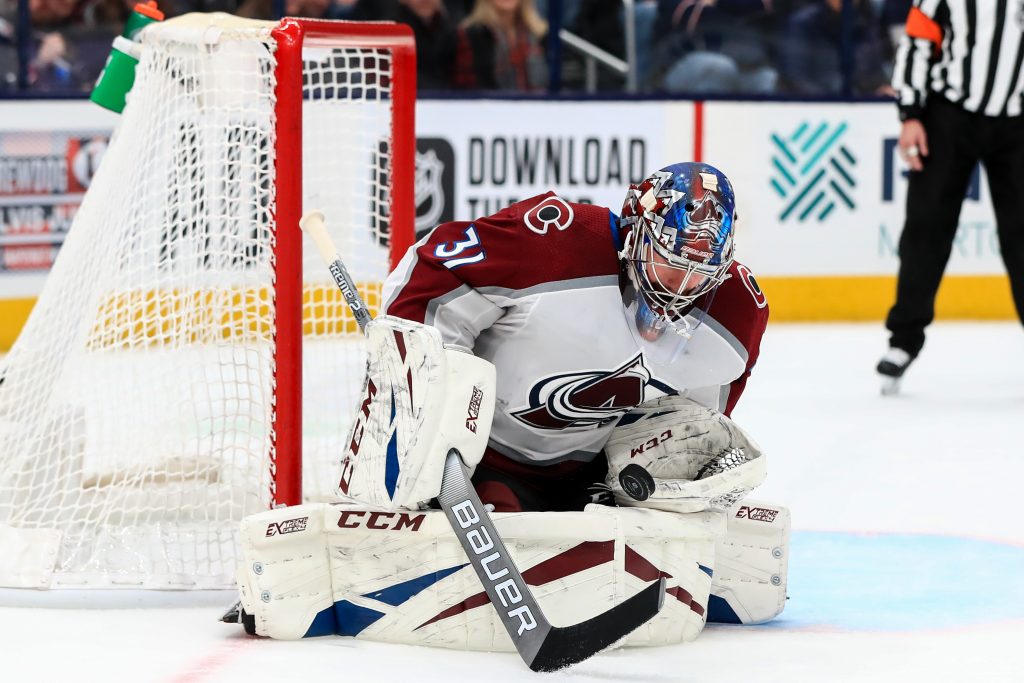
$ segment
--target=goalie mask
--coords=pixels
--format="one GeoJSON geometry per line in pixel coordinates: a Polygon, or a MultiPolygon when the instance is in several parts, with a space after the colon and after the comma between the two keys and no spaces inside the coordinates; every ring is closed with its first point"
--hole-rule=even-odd
{"type": "MultiPolygon", "coordinates": [[[[733,234],[735,217],[735,199],[731,184],[721,171],[705,163],[687,162],[672,165],[655,172],[638,185],[630,185],[620,216],[620,225],[625,235],[620,255],[628,278],[624,288],[624,303],[639,334],[645,342],[657,342],[668,330],[686,338],[695,323],[686,319],[687,309],[700,297],[710,292],[724,281],[733,259],[733,234]]],[[[697,324],[703,315],[698,312],[697,324]]]]}

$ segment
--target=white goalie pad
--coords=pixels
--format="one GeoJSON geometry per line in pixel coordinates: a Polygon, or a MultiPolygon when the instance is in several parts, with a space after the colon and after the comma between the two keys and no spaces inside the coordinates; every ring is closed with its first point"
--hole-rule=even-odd
{"type": "Polygon", "coordinates": [[[494,413],[495,369],[490,362],[443,345],[440,333],[432,327],[384,315],[372,321],[366,328],[368,347],[367,377],[346,448],[338,490],[339,496],[362,504],[389,509],[415,509],[439,493],[446,453],[452,448],[458,449],[471,472],[484,454],[494,413]]]}
{"type": "Polygon", "coordinates": [[[723,623],[751,624],[768,621],[779,615],[785,606],[788,577],[789,537],[791,523],[789,510],[782,506],[744,498],[727,512],[727,533],[716,543],[716,566],[707,620],[723,623]]]}
{"type": "MultiPolygon", "coordinates": [[[[254,616],[257,634],[290,639],[334,633],[370,640],[488,651],[514,651],[514,646],[442,511],[382,511],[343,505],[319,504],[271,511],[248,519],[245,559],[238,573],[245,610],[254,616]],[[319,511],[319,544],[308,533],[315,528],[308,520],[301,531],[278,532],[278,525],[293,530],[298,519],[315,517],[319,511]]],[[[694,640],[704,626],[710,596],[716,538],[724,532],[724,515],[714,512],[680,515],[657,511],[591,505],[585,512],[496,513],[492,518],[514,560],[550,622],[564,627],[593,617],[624,601],[662,576],[666,577],[665,605],[658,615],[628,636],[620,645],[633,646],[671,644],[694,640]]]]}
{"type": "Polygon", "coordinates": [[[760,449],[744,431],[725,415],[684,398],[667,397],[657,401],[642,405],[627,415],[635,421],[615,429],[605,447],[609,468],[607,482],[620,505],[646,507],[682,513],[687,513],[710,509],[725,510],[764,481],[766,474],[765,460],[760,449]]]}
{"type": "Polygon", "coordinates": [[[327,504],[315,503],[271,510],[246,517],[241,524],[242,559],[238,565],[236,574],[242,608],[255,619],[256,634],[281,639],[295,639],[306,635],[316,615],[333,606],[330,566],[324,526],[327,504]]]}

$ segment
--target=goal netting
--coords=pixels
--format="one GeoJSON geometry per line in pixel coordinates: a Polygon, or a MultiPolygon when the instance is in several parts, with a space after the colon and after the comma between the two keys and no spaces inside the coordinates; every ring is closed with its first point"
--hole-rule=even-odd
{"type": "Polygon", "coordinates": [[[365,365],[361,334],[312,245],[303,252],[297,221],[303,209],[320,209],[372,313],[379,304],[380,286],[396,255],[411,242],[412,93],[415,87],[411,37],[393,25],[295,20],[274,24],[218,15],[189,15],[147,28],[142,37],[143,51],[127,107],[28,323],[0,369],[0,586],[38,588],[227,588],[234,582],[238,522],[247,514],[299,501],[299,463],[305,500],[330,498],[337,484],[343,448],[365,365]]]}

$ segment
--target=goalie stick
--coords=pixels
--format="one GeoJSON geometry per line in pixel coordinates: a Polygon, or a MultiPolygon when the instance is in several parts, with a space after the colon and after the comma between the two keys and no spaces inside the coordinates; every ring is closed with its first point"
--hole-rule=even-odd
{"type": "MultiPolygon", "coordinates": [[[[519,654],[531,670],[541,672],[555,671],[585,660],[623,638],[656,615],[664,604],[665,579],[661,578],[622,603],[588,620],[568,627],[554,627],[546,618],[516,566],[471,483],[460,453],[452,448],[446,456],[440,492],[437,498],[488,596],[519,654]]],[[[325,227],[323,213],[313,210],[302,217],[300,227],[312,238],[363,330],[371,318],[325,227]]]]}

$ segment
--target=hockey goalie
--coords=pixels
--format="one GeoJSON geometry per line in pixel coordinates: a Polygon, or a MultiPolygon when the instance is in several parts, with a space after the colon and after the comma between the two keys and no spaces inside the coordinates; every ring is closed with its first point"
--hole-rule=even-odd
{"type": "MultiPolygon", "coordinates": [[[[745,497],[766,478],[765,458],[757,445],[730,417],[756,361],[769,309],[749,269],[733,259],[735,199],[729,179],[709,164],[683,163],[663,168],[629,189],[621,213],[564,200],[550,193],[519,202],[489,217],[440,225],[410,249],[384,287],[386,313],[366,326],[369,355],[364,391],[343,459],[337,502],[272,510],[246,519],[242,527],[244,560],[239,568],[240,618],[252,634],[287,639],[332,634],[376,640],[479,650],[513,650],[508,618],[515,595],[484,591],[485,579],[505,569],[496,565],[473,568],[466,548],[483,553],[491,540],[502,540],[529,591],[553,624],[561,626],[592,620],[663,578],[662,608],[618,642],[627,646],[674,644],[695,639],[707,621],[759,623],[779,615],[785,603],[789,517],[787,509],[745,497]],[[438,503],[446,477],[446,454],[458,453],[500,539],[478,536],[469,544],[438,503]]],[[[521,615],[520,630],[532,627],[521,615]]]]}

